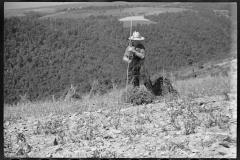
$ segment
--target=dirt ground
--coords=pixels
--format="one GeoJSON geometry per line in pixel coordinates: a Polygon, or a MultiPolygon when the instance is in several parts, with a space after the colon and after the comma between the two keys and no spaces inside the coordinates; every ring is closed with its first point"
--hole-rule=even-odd
{"type": "Polygon", "coordinates": [[[68,115],[58,115],[50,113],[49,116],[37,118],[35,117],[25,117],[15,120],[4,119],[4,157],[19,158],[25,157],[42,158],[44,157],[63,158],[123,158],[236,158],[237,102],[237,61],[233,60],[231,79],[233,87],[232,91],[225,96],[221,95],[194,99],[188,102],[180,99],[176,101],[160,100],[151,104],[135,106],[124,106],[119,108],[108,106],[112,108],[99,108],[95,105],[95,110],[89,110],[68,115]]]}
{"type": "MultiPolygon", "coordinates": [[[[203,103],[198,103],[198,108],[206,108],[210,105],[215,110],[221,110],[225,117],[225,122],[220,125],[207,126],[203,123],[196,128],[194,133],[186,134],[183,128],[177,129],[172,125],[169,113],[169,109],[164,102],[157,102],[153,104],[129,107],[119,110],[115,108],[109,109],[102,109],[92,112],[86,112],[63,116],[51,114],[49,116],[40,118],[28,117],[14,121],[4,121],[4,135],[5,139],[4,143],[5,147],[4,152],[6,157],[34,157],[40,158],[45,157],[62,158],[60,157],[81,158],[93,157],[106,158],[120,157],[127,158],[144,158],[153,157],[158,158],[162,157],[169,158],[187,158],[236,158],[236,123],[237,115],[236,110],[237,106],[235,94],[229,94],[230,101],[226,101],[220,98],[203,103]]],[[[205,112],[199,112],[199,117],[204,115],[205,112]]],[[[179,117],[175,117],[179,124],[181,120],[179,117]]]]}

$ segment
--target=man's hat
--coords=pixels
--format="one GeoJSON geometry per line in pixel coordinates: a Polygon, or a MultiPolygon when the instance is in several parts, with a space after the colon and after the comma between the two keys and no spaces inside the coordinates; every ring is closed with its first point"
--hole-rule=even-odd
{"type": "Polygon", "coordinates": [[[129,40],[144,40],[145,38],[140,36],[140,33],[136,31],[134,31],[133,34],[133,36],[129,37],[129,40]]]}

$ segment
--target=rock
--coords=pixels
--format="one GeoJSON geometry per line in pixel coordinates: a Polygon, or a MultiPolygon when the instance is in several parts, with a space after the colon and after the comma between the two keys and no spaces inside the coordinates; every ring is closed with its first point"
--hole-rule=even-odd
{"type": "Polygon", "coordinates": [[[149,155],[149,151],[144,151],[146,152],[142,155],[144,156],[148,156],[149,155]]]}
{"type": "Polygon", "coordinates": [[[118,134],[122,132],[122,131],[114,129],[110,129],[109,131],[111,131],[113,133],[118,134]]]}
{"type": "Polygon", "coordinates": [[[102,113],[102,109],[100,109],[96,112],[98,113],[102,113]]]}
{"type": "Polygon", "coordinates": [[[228,116],[223,115],[222,114],[221,119],[223,123],[228,123],[230,121],[230,117],[228,116]]]}
{"type": "Polygon", "coordinates": [[[115,135],[111,135],[107,134],[108,135],[104,135],[103,138],[105,139],[109,139],[116,138],[116,136],[115,135]]]}
{"type": "Polygon", "coordinates": [[[221,155],[226,155],[226,153],[222,152],[217,152],[221,155]]]}
{"type": "Polygon", "coordinates": [[[63,155],[59,153],[56,153],[52,155],[53,156],[49,158],[64,158],[64,155],[63,155]]]}
{"type": "Polygon", "coordinates": [[[47,157],[51,158],[54,156],[50,153],[49,153],[44,157],[46,157],[49,158],[47,157]]]}
{"type": "Polygon", "coordinates": [[[40,121],[36,121],[32,124],[37,125],[41,122],[40,121]]]}
{"type": "Polygon", "coordinates": [[[218,143],[216,142],[217,143],[213,143],[210,148],[210,150],[216,150],[214,149],[218,147],[218,143]]]}
{"type": "Polygon", "coordinates": [[[235,93],[229,93],[228,95],[231,101],[232,100],[236,100],[237,98],[237,94],[235,93]]]}
{"type": "Polygon", "coordinates": [[[218,144],[226,148],[230,148],[228,144],[226,142],[222,142],[218,144]]]}
{"type": "Polygon", "coordinates": [[[56,153],[63,150],[62,148],[59,148],[55,150],[55,154],[56,153]]]}
{"type": "Polygon", "coordinates": [[[99,141],[101,140],[101,137],[95,137],[97,138],[94,140],[99,141]]]}
{"type": "Polygon", "coordinates": [[[232,141],[232,140],[228,135],[227,137],[222,140],[229,143],[233,142],[232,141]]]}
{"type": "Polygon", "coordinates": [[[58,145],[57,139],[55,137],[53,144],[55,145],[53,146],[58,145]]]}
{"type": "Polygon", "coordinates": [[[83,112],[84,115],[89,116],[90,116],[90,112],[83,112]]]}
{"type": "Polygon", "coordinates": [[[5,128],[9,126],[10,124],[9,120],[8,122],[7,120],[4,124],[4,126],[5,128]]]}
{"type": "Polygon", "coordinates": [[[230,127],[230,131],[232,134],[236,134],[237,130],[237,125],[235,124],[231,124],[230,127]]]}

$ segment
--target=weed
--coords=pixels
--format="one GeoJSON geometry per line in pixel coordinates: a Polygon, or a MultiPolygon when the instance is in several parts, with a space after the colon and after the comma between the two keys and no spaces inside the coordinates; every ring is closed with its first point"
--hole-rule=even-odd
{"type": "Polygon", "coordinates": [[[131,104],[136,105],[147,104],[152,103],[155,97],[151,92],[147,90],[144,86],[140,86],[139,88],[137,87],[131,88],[130,86],[127,92],[125,91],[124,90],[121,96],[122,101],[126,103],[133,103],[131,104]],[[128,94],[128,98],[126,102],[126,94],[128,94]]]}
{"type": "Polygon", "coordinates": [[[184,129],[184,133],[187,135],[193,133],[195,133],[195,129],[199,124],[200,126],[200,121],[196,115],[194,114],[196,114],[198,110],[197,106],[193,103],[192,96],[192,95],[186,99],[181,103],[179,103],[177,99],[174,99],[170,101],[165,101],[166,104],[168,108],[168,114],[170,118],[170,124],[175,128],[178,130],[184,129]]]}
{"type": "Polygon", "coordinates": [[[136,130],[133,128],[125,128],[127,129],[123,129],[122,133],[127,137],[128,137],[129,141],[129,145],[130,143],[131,145],[134,140],[134,138],[137,134],[136,130]]]}
{"type": "Polygon", "coordinates": [[[145,131],[144,130],[142,125],[138,126],[135,126],[135,130],[138,136],[139,135],[143,135],[141,134],[145,131]]]}
{"type": "Polygon", "coordinates": [[[90,92],[89,94],[90,96],[91,97],[95,95],[101,95],[106,94],[109,89],[110,91],[111,86],[109,85],[110,83],[111,82],[106,80],[104,81],[93,80],[90,92]]]}
{"type": "Polygon", "coordinates": [[[25,92],[24,95],[20,95],[19,94],[20,98],[19,104],[25,104],[30,102],[29,97],[25,92]]]}
{"type": "Polygon", "coordinates": [[[112,125],[116,128],[114,129],[118,129],[120,127],[121,123],[121,106],[119,106],[117,110],[117,112],[112,112],[112,113],[111,117],[115,117],[110,121],[111,125],[112,125]]]}
{"type": "Polygon", "coordinates": [[[75,88],[75,86],[71,84],[71,88],[66,91],[68,92],[65,92],[64,97],[64,101],[72,101],[74,99],[78,99],[82,100],[82,96],[81,98],[80,94],[76,93],[77,85],[75,88]]]}
{"type": "Polygon", "coordinates": [[[208,128],[216,126],[218,126],[221,128],[226,127],[228,122],[227,118],[221,118],[222,116],[223,111],[218,108],[214,108],[210,103],[207,105],[202,105],[200,106],[195,100],[196,95],[192,94],[189,94],[188,97],[181,99],[181,100],[175,97],[172,97],[164,100],[167,107],[167,113],[170,119],[170,124],[177,130],[184,130],[184,134],[187,135],[194,133],[197,126],[203,125],[208,128]]]}
{"type": "Polygon", "coordinates": [[[181,80],[174,82],[174,85],[179,92],[179,93],[181,96],[182,97],[186,96],[190,94],[195,94],[196,97],[208,96],[224,94],[226,92],[230,92],[231,86],[231,82],[230,84],[231,79],[228,77],[220,76],[216,76],[218,77],[211,77],[197,78],[185,80],[181,80]]]}
{"type": "Polygon", "coordinates": [[[7,133],[4,129],[4,154],[5,152],[4,156],[7,157],[8,157],[12,154],[10,153],[13,153],[13,144],[11,138],[12,137],[11,134],[7,133]]]}
{"type": "Polygon", "coordinates": [[[34,134],[40,134],[41,132],[41,124],[39,120],[38,121],[35,127],[33,135],[34,134]]]}
{"type": "Polygon", "coordinates": [[[101,150],[99,149],[97,149],[93,151],[93,155],[92,158],[101,158],[101,150]]]}
{"type": "Polygon", "coordinates": [[[28,153],[31,152],[32,148],[33,147],[29,145],[26,141],[26,139],[23,133],[17,133],[16,140],[17,138],[17,143],[19,146],[17,149],[16,153],[14,154],[18,156],[19,155],[23,156],[23,155],[27,157],[28,157],[28,153]]]}
{"type": "Polygon", "coordinates": [[[44,133],[46,134],[44,135],[52,134],[56,134],[60,132],[61,130],[62,125],[63,127],[62,121],[58,119],[54,119],[53,121],[52,119],[43,124],[42,128],[44,133]]]}
{"type": "Polygon", "coordinates": [[[65,144],[66,142],[64,138],[65,136],[65,132],[64,131],[60,131],[59,133],[58,131],[57,138],[57,142],[60,144],[65,144]]]}

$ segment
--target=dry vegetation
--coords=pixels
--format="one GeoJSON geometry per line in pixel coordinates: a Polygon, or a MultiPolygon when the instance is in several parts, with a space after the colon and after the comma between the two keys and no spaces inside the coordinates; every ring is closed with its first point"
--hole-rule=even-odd
{"type": "Polygon", "coordinates": [[[210,76],[203,78],[195,78],[187,80],[181,80],[174,83],[174,85],[180,93],[181,96],[186,96],[190,93],[194,94],[196,96],[194,97],[199,97],[217,95],[221,95],[227,93],[229,93],[231,88],[231,83],[229,77],[217,76],[213,77],[210,76]]]}
{"type": "Polygon", "coordinates": [[[118,158],[122,157],[129,158],[135,157],[139,158],[146,157],[185,157],[208,158],[212,157],[217,158],[236,158],[236,93],[232,92],[230,84],[231,78],[219,76],[213,77],[198,78],[173,82],[173,85],[179,90],[180,96],[174,96],[168,95],[164,97],[156,97],[153,103],[134,106],[131,104],[123,103],[121,96],[125,89],[116,89],[104,95],[84,95],[81,100],[65,101],[60,100],[40,102],[30,102],[26,101],[16,105],[4,107],[4,153],[6,157],[73,157],[118,158]]]}

